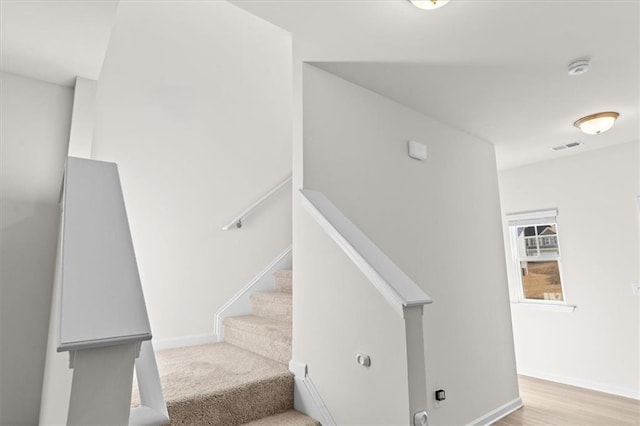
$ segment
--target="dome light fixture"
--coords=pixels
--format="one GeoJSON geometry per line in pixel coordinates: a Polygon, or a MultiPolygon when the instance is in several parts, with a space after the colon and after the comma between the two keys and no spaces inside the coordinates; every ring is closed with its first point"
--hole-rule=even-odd
{"type": "Polygon", "coordinates": [[[448,3],[451,0],[410,0],[412,4],[421,9],[429,10],[434,9],[440,8],[441,7],[448,3]]]}
{"type": "Polygon", "coordinates": [[[574,126],[578,127],[582,132],[590,135],[601,134],[612,128],[617,118],[619,117],[619,113],[610,111],[611,112],[602,112],[589,115],[581,118],[574,122],[574,126]]]}

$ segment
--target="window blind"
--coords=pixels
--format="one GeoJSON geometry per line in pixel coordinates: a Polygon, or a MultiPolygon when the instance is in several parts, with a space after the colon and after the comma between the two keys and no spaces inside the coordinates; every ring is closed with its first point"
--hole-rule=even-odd
{"type": "Polygon", "coordinates": [[[526,226],[550,223],[555,223],[558,213],[557,209],[550,209],[546,210],[507,214],[506,217],[508,226],[526,226]]]}

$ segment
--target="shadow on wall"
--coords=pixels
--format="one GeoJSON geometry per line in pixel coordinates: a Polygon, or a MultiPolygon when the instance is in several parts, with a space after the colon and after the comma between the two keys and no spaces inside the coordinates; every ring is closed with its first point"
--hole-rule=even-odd
{"type": "Polygon", "coordinates": [[[20,203],[3,200],[1,208],[0,261],[0,279],[1,287],[0,308],[0,355],[0,390],[2,394],[0,410],[0,424],[23,425],[38,424],[40,397],[47,341],[52,290],[54,275],[59,216],[59,204],[44,204],[20,203]]]}

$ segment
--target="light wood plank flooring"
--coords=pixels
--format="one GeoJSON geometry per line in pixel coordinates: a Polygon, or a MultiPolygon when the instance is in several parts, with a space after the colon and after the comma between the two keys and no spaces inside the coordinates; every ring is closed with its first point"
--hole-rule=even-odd
{"type": "Polygon", "coordinates": [[[499,426],[542,425],[557,425],[561,426],[588,425],[614,426],[629,425],[640,425],[640,401],[542,380],[523,376],[519,376],[520,393],[524,407],[493,424],[499,426]]]}

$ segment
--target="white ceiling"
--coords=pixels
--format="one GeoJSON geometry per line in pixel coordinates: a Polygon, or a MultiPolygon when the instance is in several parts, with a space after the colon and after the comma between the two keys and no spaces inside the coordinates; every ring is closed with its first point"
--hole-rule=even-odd
{"type": "Polygon", "coordinates": [[[637,140],[640,123],[638,119],[638,67],[619,68],[599,61],[594,57],[591,71],[581,76],[569,76],[564,64],[537,64],[517,65],[512,63],[479,66],[471,64],[439,65],[409,64],[372,64],[320,63],[320,67],[408,106],[495,144],[498,165],[503,169],[630,141],[637,140]],[[616,110],[622,114],[613,130],[600,135],[585,135],[572,125],[576,119],[594,112],[616,110]],[[550,148],[579,140],[585,145],[556,153],[550,148]]]}
{"type": "Polygon", "coordinates": [[[640,10],[638,1],[510,0],[452,0],[446,7],[433,11],[418,10],[405,0],[366,0],[338,1],[236,0],[235,4],[293,33],[296,54],[301,58],[426,114],[495,144],[499,168],[507,168],[637,140],[640,123],[638,116],[640,63],[640,10]],[[582,135],[571,123],[586,114],[613,109],[622,114],[615,128],[607,133],[596,136],[582,135]],[[571,78],[567,73],[567,65],[572,59],[592,57],[592,70],[584,75],[571,78]],[[556,153],[550,147],[582,140],[584,146],[556,153]]]}
{"type": "MultiPolygon", "coordinates": [[[[433,11],[419,10],[405,0],[231,0],[237,5],[291,32],[296,56],[449,124],[495,144],[500,168],[506,168],[639,139],[640,2],[635,0],[452,0],[446,7],[433,11]],[[609,133],[597,136],[582,135],[570,123],[588,113],[611,109],[622,113],[618,123],[609,133]],[[592,71],[582,76],[569,78],[565,68],[572,59],[592,57],[592,71]],[[548,148],[578,140],[585,142],[584,146],[556,154],[548,148]]],[[[1,70],[69,86],[77,75],[98,80],[117,10],[118,0],[0,0],[1,70]]],[[[183,22],[177,22],[168,30],[179,36],[183,22]]],[[[144,34],[146,22],[140,21],[138,32],[144,34]]]]}
{"type": "Polygon", "coordinates": [[[0,0],[0,62],[2,71],[13,73],[66,86],[72,86],[77,76],[93,79],[98,79],[118,5],[118,0],[95,0],[89,1],[69,0],[65,1],[51,0],[0,0]]]}

